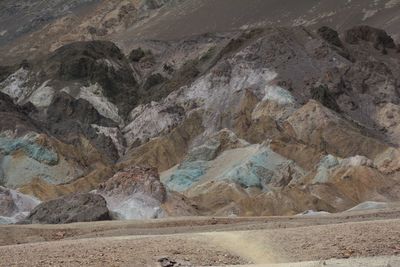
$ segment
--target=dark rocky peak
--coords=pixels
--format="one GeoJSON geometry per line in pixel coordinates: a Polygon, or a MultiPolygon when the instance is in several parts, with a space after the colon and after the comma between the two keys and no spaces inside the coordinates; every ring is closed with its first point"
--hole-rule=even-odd
{"type": "Polygon", "coordinates": [[[66,59],[69,57],[75,58],[78,57],[86,57],[94,59],[101,59],[106,58],[118,60],[123,60],[125,56],[117,46],[113,42],[107,41],[79,41],[81,42],[76,42],[65,45],[56,50],[49,56],[49,60],[61,60],[66,59]]]}
{"type": "Polygon", "coordinates": [[[318,33],[324,40],[333,45],[338,47],[343,48],[343,44],[339,36],[338,32],[331,28],[326,26],[324,26],[318,29],[318,33]]]}
{"type": "Polygon", "coordinates": [[[384,30],[364,25],[360,25],[362,26],[357,26],[350,29],[346,31],[345,35],[345,39],[347,43],[352,44],[357,44],[361,41],[369,42],[373,44],[375,48],[380,48],[384,49],[387,48],[391,49],[395,49],[396,47],[395,43],[392,37],[387,34],[384,30]]]}
{"type": "Polygon", "coordinates": [[[19,109],[17,105],[15,105],[11,97],[8,95],[1,92],[0,93],[0,112],[5,112],[18,111],[19,109]]]}
{"type": "Polygon", "coordinates": [[[129,55],[129,60],[133,62],[139,62],[142,58],[146,56],[146,51],[145,51],[140,47],[136,49],[134,49],[132,50],[129,55]]]}
{"type": "Polygon", "coordinates": [[[37,111],[37,110],[30,101],[22,105],[15,104],[12,98],[8,95],[1,92],[0,93],[0,112],[12,112],[19,113],[22,115],[28,115],[37,111]]]}
{"type": "MultiPolygon", "coordinates": [[[[47,57],[44,68],[47,74],[55,74],[59,79],[68,81],[71,80],[86,79],[93,82],[101,82],[102,75],[110,75],[112,74],[120,76],[118,72],[120,68],[127,67],[125,63],[125,57],[118,47],[114,43],[106,41],[88,41],[84,42],[77,42],[68,44],[56,50],[47,57]]],[[[126,77],[117,77],[123,80],[131,78],[132,82],[134,85],[134,80],[131,74],[126,77]]]]}
{"type": "Polygon", "coordinates": [[[18,134],[21,134],[30,131],[36,131],[39,127],[37,122],[30,118],[28,114],[37,110],[32,106],[30,102],[22,106],[16,105],[13,101],[11,97],[1,92],[0,93],[0,131],[11,130],[18,134]]]}
{"type": "Polygon", "coordinates": [[[320,85],[316,87],[312,87],[310,90],[312,100],[313,99],[318,101],[323,105],[337,112],[340,112],[340,109],[334,97],[326,85],[320,85]]]}
{"type": "Polygon", "coordinates": [[[87,41],[68,44],[58,49],[49,55],[41,64],[41,70],[37,72],[45,73],[42,78],[42,82],[51,79],[53,84],[57,81],[61,83],[57,86],[61,88],[65,86],[78,83],[84,86],[91,84],[99,84],[102,88],[102,92],[110,101],[118,106],[122,115],[128,112],[138,103],[137,87],[137,83],[134,77],[134,72],[130,66],[125,56],[117,46],[113,42],[105,41],[87,41]]]}
{"type": "Polygon", "coordinates": [[[118,127],[117,123],[109,119],[104,117],[87,101],[83,99],[76,99],[64,92],[58,92],[55,96],[47,111],[47,124],[46,126],[50,133],[61,140],[68,143],[78,143],[80,136],[84,136],[91,141],[94,146],[105,155],[110,162],[115,162],[118,158],[118,152],[110,137],[100,133],[92,126],[93,124],[105,127],[118,127]]]}
{"type": "Polygon", "coordinates": [[[96,109],[87,101],[83,99],[76,99],[64,92],[58,92],[55,96],[47,111],[47,121],[51,123],[56,123],[69,120],[74,120],[80,122],[84,124],[95,124],[108,127],[115,127],[118,125],[111,120],[100,115],[96,109]]]}
{"type": "Polygon", "coordinates": [[[0,66],[0,83],[7,79],[11,74],[17,70],[18,69],[14,66],[0,66]]]}

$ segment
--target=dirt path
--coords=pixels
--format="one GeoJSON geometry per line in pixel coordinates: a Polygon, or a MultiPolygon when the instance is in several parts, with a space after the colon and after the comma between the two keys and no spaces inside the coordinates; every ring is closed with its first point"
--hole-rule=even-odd
{"type": "Polygon", "coordinates": [[[251,239],[247,232],[221,232],[217,233],[206,233],[202,235],[213,243],[218,245],[226,249],[232,253],[241,257],[242,258],[255,264],[264,264],[271,263],[280,262],[284,261],[283,258],[273,251],[273,247],[264,240],[256,239],[258,240],[251,239]]]}

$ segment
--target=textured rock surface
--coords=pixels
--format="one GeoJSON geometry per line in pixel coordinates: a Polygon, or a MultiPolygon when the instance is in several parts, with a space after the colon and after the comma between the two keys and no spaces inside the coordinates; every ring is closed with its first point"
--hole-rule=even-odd
{"type": "MultiPolygon", "coordinates": [[[[299,214],[307,210],[332,212],[343,211],[366,201],[385,202],[398,201],[400,197],[399,179],[400,161],[399,95],[400,55],[397,50],[399,4],[387,1],[340,1],[344,9],[339,10],[328,1],[321,1],[315,7],[313,3],[287,3],[286,12],[279,12],[286,0],[276,7],[272,1],[204,1],[192,0],[176,1],[72,1],[52,17],[13,36],[0,32],[7,39],[0,41],[0,56],[4,48],[9,52],[3,61],[10,65],[0,67],[0,184],[47,201],[74,193],[86,193],[96,189],[104,198],[116,218],[152,218],[170,215],[268,215],[299,214]],[[227,11],[229,16],[215,16],[218,28],[213,28],[203,16],[227,11]],[[284,27],[261,27],[265,24],[282,26],[281,14],[286,14],[284,27]],[[374,27],[385,24],[385,31],[374,27]],[[185,32],[195,26],[196,31],[185,32]]],[[[25,10],[17,5],[8,10],[18,14],[30,11],[42,18],[46,17],[46,10],[60,7],[57,1],[41,12],[36,4],[25,10]]],[[[28,15],[17,27],[32,19],[28,15]]],[[[0,4],[10,6],[10,1],[0,4]]]]}
{"type": "Polygon", "coordinates": [[[117,173],[111,178],[99,186],[95,193],[101,194],[106,199],[108,207],[116,219],[143,219],[160,218],[169,215],[194,215],[194,210],[185,202],[183,197],[179,197],[176,193],[172,192],[167,193],[166,189],[160,180],[157,170],[153,168],[143,167],[129,167],[117,173]]]}
{"type": "Polygon", "coordinates": [[[74,193],[85,193],[90,191],[98,187],[98,185],[104,182],[108,179],[114,174],[114,170],[110,167],[101,167],[101,165],[98,169],[94,170],[86,175],[75,180],[69,183],[63,184],[51,184],[39,178],[34,178],[28,183],[24,185],[19,188],[20,191],[25,194],[34,196],[43,201],[46,201],[57,198],[74,193]]]}
{"type": "Polygon", "coordinates": [[[397,47],[396,46],[392,37],[388,35],[385,31],[381,29],[377,29],[369,26],[364,25],[362,26],[358,26],[351,29],[346,32],[345,39],[348,43],[352,44],[356,44],[361,41],[372,42],[375,48],[389,48],[393,49],[397,47]]]}
{"type": "Polygon", "coordinates": [[[25,218],[29,213],[32,210],[41,202],[38,199],[25,195],[17,191],[1,187],[0,186],[0,224],[5,224],[14,223],[25,218]]]}
{"type": "Polygon", "coordinates": [[[94,194],[87,193],[85,194],[74,194],[69,196],[48,201],[42,203],[32,210],[27,218],[22,221],[22,223],[47,224],[61,224],[79,222],[90,222],[95,221],[110,220],[110,215],[106,202],[102,196],[94,194]]]}

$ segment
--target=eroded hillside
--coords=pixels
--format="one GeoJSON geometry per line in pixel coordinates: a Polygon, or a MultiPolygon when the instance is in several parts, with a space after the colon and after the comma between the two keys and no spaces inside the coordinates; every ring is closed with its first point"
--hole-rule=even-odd
{"type": "MultiPolygon", "coordinates": [[[[114,218],[154,218],[168,216],[197,215],[244,216],[297,214],[307,210],[334,212],[343,211],[366,201],[390,202],[399,200],[399,130],[398,123],[400,99],[399,90],[400,53],[396,40],[384,31],[370,26],[355,26],[340,32],[326,26],[318,28],[311,26],[261,27],[188,36],[175,40],[141,40],[127,53],[112,41],[82,41],[66,44],[43,56],[1,67],[0,83],[1,99],[0,171],[1,185],[44,201],[77,193],[86,193],[95,189],[106,200],[114,218]]],[[[17,220],[26,209],[18,207],[14,192],[2,188],[5,200],[13,207],[4,214],[8,221],[17,220]]],[[[160,2],[154,9],[141,8],[142,12],[158,12],[176,2],[162,7],[160,2]]]]}

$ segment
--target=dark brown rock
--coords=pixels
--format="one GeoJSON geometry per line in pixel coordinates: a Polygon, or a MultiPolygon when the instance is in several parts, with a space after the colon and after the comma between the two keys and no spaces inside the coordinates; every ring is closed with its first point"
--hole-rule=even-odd
{"type": "Polygon", "coordinates": [[[85,194],[76,194],[52,200],[42,203],[36,207],[22,223],[29,224],[61,224],[79,222],[87,222],[109,220],[111,220],[105,199],[101,196],[96,194],[87,193],[85,194]]]}
{"type": "Polygon", "coordinates": [[[343,48],[343,44],[339,37],[339,36],[338,32],[329,27],[325,26],[322,27],[318,29],[318,33],[324,40],[333,45],[339,47],[343,48]]]}
{"type": "Polygon", "coordinates": [[[347,43],[352,44],[357,44],[361,41],[365,41],[373,43],[375,48],[384,48],[395,49],[396,47],[394,41],[391,36],[390,36],[383,30],[364,25],[360,26],[356,26],[345,32],[345,39],[347,43]]]}
{"type": "Polygon", "coordinates": [[[57,78],[62,83],[79,82],[83,84],[93,84],[98,83],[102,87],[104,95],[112,102],[119,105],[121,112],[125,113],[131,110],[138,102],[137,83],[134,77],[132,70],[128,64],[128,60],[118,47],[113,42],[105,41],[87,41],[85,42],[76,42],[65,45],[56,50],[47,57],[44,63],[42,71],[46,73],[44,80],[57,78]]]}
{"type": "Polygon", "coordinates": [[[82,99],[76,99],[64,92],[60,92],[56,94],[52,102],[48,108],[47,114],[47,118],[48,122],[55,123],[64,121],[68,120],[72,120],[77,121],[84,124],[95,124],[104,126],[109,127],[116,127],[118,123],[116,123],[111,120],[100,115],[98,111],[86,100],[82,99]]]}
{"type": "Polygon", "coordinates": [[[340,112],[340,109],[335,99],[331,93],[329,91],[328,87],[324,85],[319,85],[321,86],[311,88],[310,92],[311,94],[311,98],[318,101],[323,105],[337,112],[340,112]]]}
{"type": "Polygon", "coordinates": [[[133,62],[139,62],[144,56],[145,58],[146,53],[145,52],[142,48],[138,47],[140,48],[134,49],[132,50],[129,55],[129,60],[133,62]]]}

